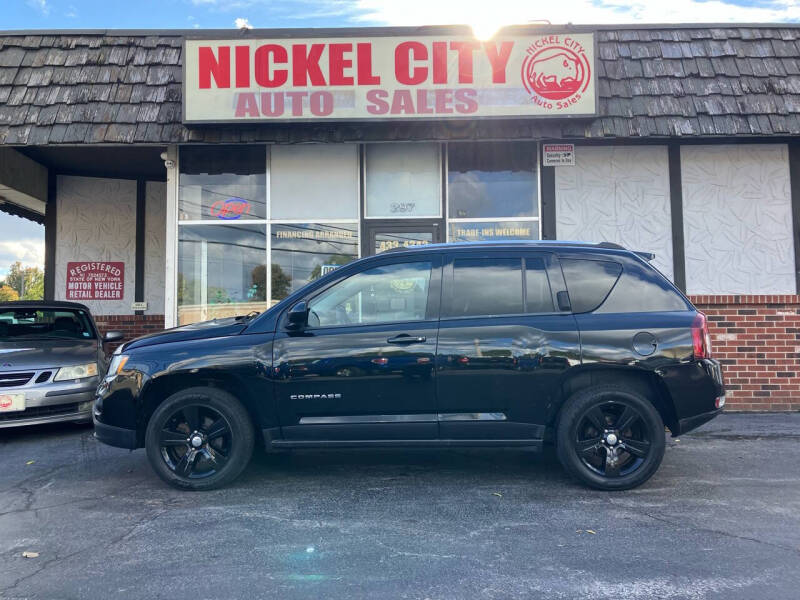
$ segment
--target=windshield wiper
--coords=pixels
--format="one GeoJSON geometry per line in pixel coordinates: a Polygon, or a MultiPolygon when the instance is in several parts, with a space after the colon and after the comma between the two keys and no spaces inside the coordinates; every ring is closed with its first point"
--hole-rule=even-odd
{"type": "Polygon", "coordinates": [[[251,311],[251,312],[245,315],[239,315],[235,317],[236,322],[237,321],[248,321],[254,318],[260,314],[260,312],[258,311],[251,311]]]}

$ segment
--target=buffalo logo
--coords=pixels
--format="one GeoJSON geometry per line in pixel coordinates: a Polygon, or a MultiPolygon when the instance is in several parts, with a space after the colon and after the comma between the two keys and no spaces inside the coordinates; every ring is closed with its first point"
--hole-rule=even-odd
{"type": "Polygon", "coordinates": [[[526,89],[532,96],[536,96],[550,100],[565,100],[585,91],[589,84],[591,73],[590,65],[584,53],[579,54],[572,50],[563,46],[552,46],[537,50],[532,45],[528,50],[522,66],[522,81],[526,89]]]}
{"type": "Polygon", "coordinates": [[[249,215],[250,211],[250,203],[245,199],[233,197],[234,198],[221,199],[214,202],[211,206],[209,211],[211,216],[223,220],[235,220],[240,218],[244,215],[249,215]]]}

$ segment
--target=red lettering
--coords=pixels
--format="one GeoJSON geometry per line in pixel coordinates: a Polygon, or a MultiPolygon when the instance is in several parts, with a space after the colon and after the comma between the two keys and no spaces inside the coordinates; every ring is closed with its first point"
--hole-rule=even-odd
{"type": "Polygon", "coordinates": [[[236,46],[235,51],[235,56],[236,88],[250,88],[250,61],[249,46],[236,46]]]}
{"type": "Polygon", "coordinates": [[[259,86],[269,88],[279,87],[285,84],[288,79],[288,69],[276,69],[271,72],[271,64],[286,64],[288,61],[288,53],[284,47],[276,44],[268,44],[259,47],[255,52],[255,80],[259,86]]]}
{"type": "Polygon", "coordinates": [[[334,98],[332,92],[322,91],[319,91],[311,93],[309,100],[310,111],[316,116],[325,116],[329,115],[333,112],[334,104],[334,98]]]}
{"type": "Polygon", "coordinates": [[[372,74],[372,48],[370,43],[357,43],[357,59],[358,85],[379,85],[381,81],[379,76],[372,74]]]}
{"type": "Polygon", "coordinates": [[[210,47],[199,47],[198,50],[199,89],[207,89],[211,87],[211,78],[213,77],[217,88],[230,88],[230,73],[231,69],[230,50],[230,46],[221,46],[219,49],[219,58],[215,57],[214,50],[210,47]]]}
{"type": "Polygon", "coordinates": [[[414,106],[410,90],[401,89],[394,92],[394,94],[391,109],[391,114],[415,114],[414,106]]]}
{"type": "Polygon", "coordinates": [[[433,42],[433,84],[447,84],[447,42],[433,42]]]}
{"type": "Polygon", "coordinates": [[[398,82],[405,85],[417,85],[425,81],[428,69],[425,67],[415,67],[411,69],[411,61],[427,60],[428,56],[427,47],[423,44],[419,42],[402,42],[395,48],[395,75],[398,82]]]}
{"type": "Polygon", "coordinates": [[[237,94],[235,116],[236,118],[249,117],[259,117],[259,111],[255,93],[244,92],[237,94]]]}
{"type": "Polygon", "coordinates": [[[307,86],[309,78],[312,86],[325,86],[326,82],[320,67],[319,63],[325,44],[310,44],[310,48],[307,53],[305,44],[297,44],[292,46],[293,86],[307,86]]]}
{"type": "Polygon", "coordinates": [[[493,83],[506,83],[506,69],[514,43],[513,41],[503,41],[498,52],[496,42],[485,42],[484,48],[492,69],[492,79],[493,83]]]}
{"type": "Polygon", "coordinates": [[[432,107],[428,103],[428,90],[422,89],[417,89],[417,114],[431,114],[434,112],[432,107]]]}
{"type": "Polygon", "coordinates": [[[261,94],[261,110],[263,115],[273,117],[281,116],[284,112],[284,95],[280,92],[265,92],[261,94]]]}
{"type": "Polygon", "coordinates": [[[344,58],[344,53],[352,53],[352,44],[346,43],[335,43],[329,45],[328,53],[329,55],[329,79],[330,85],[353,85],[354,81],[353,76],[344,76],[344,70],[352,68],[352,60],[348,58],[344,58]]]}
{"type": "Polygon", "coordinates": [[[368,113],[376,115],[382,115],[389,112],[389,105],[386,99],[388,96],[388,92],[382,89],[372,89],[367,92],[366,97],[367,101],[372,103],[366,106],[368,113]]]}
{"type": "Polygon", "coordinates": [[[303,112],[303,98],[307,96],[307,92],[286,92],[285,95],[287,97],[291,100],[292,108],[292,116],[302,116],[303,112]]]}
{"type": "Polygon", "coordinates": [[[437,114],[448,114],[453,112],[451,104],[453,96],[453,90],[449,89],[437,89],[434,91],[435,97],[435,109],[437,114]]]}
{"type": "Polygon", "coordinates": [[[458,83],[473,83],[473,52],[480,47],[480,43],[468,41],[469,42],[450,42],[450,49],[458,51],[458,83]]]}
{"type": "Polygon", "coordinates": [[[456,111],[462,114],[468,114],[477,112],[478,108],[477,95],[477,91],[473,89],[462,89],[464,88],[455,90],[456,111]]]}

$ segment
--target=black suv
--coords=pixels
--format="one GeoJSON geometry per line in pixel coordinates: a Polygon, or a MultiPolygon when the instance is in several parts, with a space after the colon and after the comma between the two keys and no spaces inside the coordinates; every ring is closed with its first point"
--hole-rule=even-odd
{"type": "Polygon", "coordinates": [[[605,243],[510,242],[433,245],[394,250],[350,263],[305,286],[263,314],[204,322],[140,338],[118,348],[97,393],[94,416],[97,437],[105,443],[130,449],[144,447],[153,468],[166,482],[182,488],[208,489],[231,482],[247,466],[257,437],[268,449],[400,446],[516,446],[536,449],[553,440],[563,466],[583,483],[605,490],[627,489],[645,482],[657,470],[665,451],[665,424],[674,436],[690,430],[718,415],[726,398],[719,364],[711,359],[706,318],[647,261],[653,257],[605,243]]]}

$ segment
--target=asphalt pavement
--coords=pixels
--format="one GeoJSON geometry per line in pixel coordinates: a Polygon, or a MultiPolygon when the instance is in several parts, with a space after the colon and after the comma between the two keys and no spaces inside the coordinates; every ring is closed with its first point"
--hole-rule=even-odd
{"type": "Polygon", "coordinates": [[[418,598],[423,599],[525,598],[795,600],[800,597],[800,414],[726,414],[691,434],[670,441],[660,471],[644,486],[628,492],[606,493],[586,489],[566,477],[550,449],[539,455],[520,449],[379,450],[299,451],[268,455],[260,452],[241,478],[227,489],[201,493],[180,492],[164,485],[151,471],[143,451],[128,452],[96,443],[90,427],[52,426],[0,431],[0,598],[87,599],[348,599],[418,598]]]}

